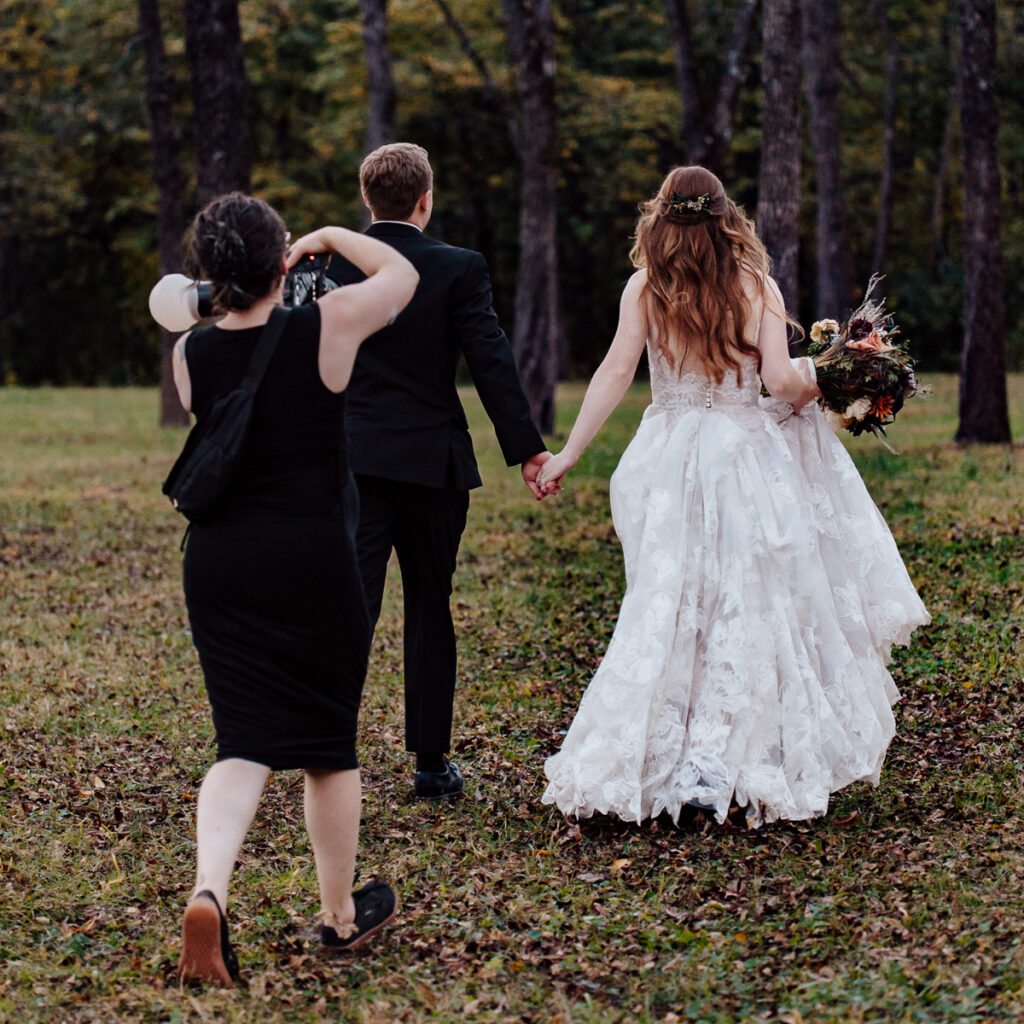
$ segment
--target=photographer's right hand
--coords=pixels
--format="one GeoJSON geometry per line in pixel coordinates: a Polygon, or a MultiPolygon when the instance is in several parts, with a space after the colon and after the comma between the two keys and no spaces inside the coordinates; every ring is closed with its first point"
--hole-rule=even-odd
{"type": "Polygon", "coordinates": [[[296,265],[303,256],[328,251],[330,247],[325,236],[325,229],[321,228],[302,236],[291,244],[286,251],[286,266],[289,271],[296,265]]]}

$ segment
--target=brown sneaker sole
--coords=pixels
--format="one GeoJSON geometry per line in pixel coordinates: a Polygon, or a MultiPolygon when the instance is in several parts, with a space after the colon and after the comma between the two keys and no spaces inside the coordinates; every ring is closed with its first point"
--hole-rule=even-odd
{"type": "Polygon", "coordinates": [[[220,915],[218,909],[209,899],[199,898],[190,903],[185,910],[182,929],[182,947],[178,968],[178,977],[182,981],[214,982],[226,987],[233,987],[233,982],[225,964],[222,952],[220,915]]]}

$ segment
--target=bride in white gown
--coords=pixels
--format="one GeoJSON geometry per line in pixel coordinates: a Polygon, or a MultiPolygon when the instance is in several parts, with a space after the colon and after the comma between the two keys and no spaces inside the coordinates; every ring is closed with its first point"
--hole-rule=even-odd
{"type": "Polygon", "coordinates": [[[733,802],[746,807],[749,823],[824,815],[830,794],[861,778],[876,782],[895,727],[891,706],[899,697],[887,667],[891,649],[930,619],[905,570],[893,539],[845,450],[814,405],[813,371],[788,357],[787,315],[754,226],[728,198],[718,178],[701,167],[672,170],[639,219],[633,257],[637,267],[622,296],[618,329],[606,358],[595,374],[564,450],[544,464],[538,483],[552,494],[628,388],[646,344],[653,400],[610,482],[612,515],[625,556],[626,590],[614,635],[558,753],[546,761],[546,801],[579,818],[602,812],[635,822],[667,812],[676,820],[684,804],[708,808],[722,822],[733,802]],[[759,398],[762,380],[774,399],[759,398]]]}

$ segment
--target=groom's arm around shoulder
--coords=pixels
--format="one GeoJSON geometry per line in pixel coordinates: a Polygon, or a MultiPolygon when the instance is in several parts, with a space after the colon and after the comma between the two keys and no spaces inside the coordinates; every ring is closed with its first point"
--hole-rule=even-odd
{"type": "Polygon", "coordinates": [[[542,438],[531,418],[529,406],[516,366],[511,346],[493,309],[491,284],[485,259],[480,253],[462,249],[466,267],[452,289],[450,308],[450,329],[465,359],[477,391],[492,423],[507,466],[522,464],[546,449],[542,438]]]}

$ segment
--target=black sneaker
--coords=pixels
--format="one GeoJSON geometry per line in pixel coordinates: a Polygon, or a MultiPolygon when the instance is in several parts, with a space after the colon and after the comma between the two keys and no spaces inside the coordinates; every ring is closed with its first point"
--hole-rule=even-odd
{"type": "Polygon", "coordinates": [[[367,943],[371,937],[394,919],[398,910],[398,899],[393,889],[383,881],[375,880],[353,892],[356,931],[346,938],[341,938],[332,926],[320,925],[320,942],[328,952],[344,952],[358,949],[367,943]]]}
{"type": "Polygon", "coordinates": [[[454,797],[462,793],[464,789],[464,780],[461,771],[457,765],[444,758],[445,769],[439,772],[423,771],[416,771],[414,790],[416,799],[434,801],[454,797]]]}

